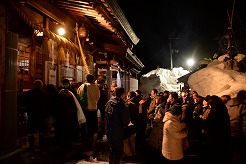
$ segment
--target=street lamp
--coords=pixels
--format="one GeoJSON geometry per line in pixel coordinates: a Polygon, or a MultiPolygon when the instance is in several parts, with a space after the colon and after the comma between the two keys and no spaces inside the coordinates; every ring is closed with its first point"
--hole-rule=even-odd
{"type": "Polygon", "coordinates": [[[195,63],[194,59],[191,58],[187,60],[187,64],[189,67],[189,71],[190,69],[195,63]]]}

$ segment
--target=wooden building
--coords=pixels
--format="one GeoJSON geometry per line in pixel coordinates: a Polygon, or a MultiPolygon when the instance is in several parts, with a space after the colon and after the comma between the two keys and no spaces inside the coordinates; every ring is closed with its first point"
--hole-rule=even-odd
{"type": "Polygon", "coordinates": [[[5,154],[8,150],[12,149],[16,146],[17,132],[17,114],[17,91],[20,90],[30,89],[33,81],[37,79],[41,79],[45,85],[50,84],[60,87],[62,79],[66,78],[75,83],[84,82],[86,74],[92,74],[96,77],[101,74],[106,77],[108,86],[115,80],[128,91],[134,89],[138,88],[137,76],[141,71],[144,66],[131,49],[139,42],[139,40],[125,17],[116,0],[15,0],[4,0],[0,2],[0,79],[0,146],[1,154],[5,154]],[[59,28],[65,29],[65,34],[62,35],[57,32],[59,28]]]}

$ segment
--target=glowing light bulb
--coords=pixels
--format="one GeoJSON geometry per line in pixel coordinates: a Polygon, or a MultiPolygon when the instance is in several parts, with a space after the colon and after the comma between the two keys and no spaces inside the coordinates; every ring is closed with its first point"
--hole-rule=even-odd
{"type": "Polygon", "coordinates": [[[63,28],[59,28],[58,33],[58,34],[62,36],[63,35],[65,34],[65,30],[63,28]]]}

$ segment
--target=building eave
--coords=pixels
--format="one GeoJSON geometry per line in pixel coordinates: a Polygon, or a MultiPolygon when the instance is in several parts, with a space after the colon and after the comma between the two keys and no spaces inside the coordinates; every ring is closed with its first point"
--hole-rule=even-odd
{"type": "Polygon", "coordinates": [[[116,1],[117,0],[105,0],[105,1],[108,5],[116,17],[118,21],[121,25],[131,40],[136,46],[137,44],[138,43],[140,39],[138,38],[133,30],[124,14],[119,5],[116,1]]]}

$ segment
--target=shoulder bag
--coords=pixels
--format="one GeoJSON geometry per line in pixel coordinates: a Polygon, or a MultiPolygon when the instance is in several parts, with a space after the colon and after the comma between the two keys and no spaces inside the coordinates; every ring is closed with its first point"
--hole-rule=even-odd
{"type": "Polygon", "coordinates": [[[84,92],[80,99],[80,104],[83,110],[87,109],[88,105],[88,101],[87,90],[87,86],[84,82],[84,92]]]}

